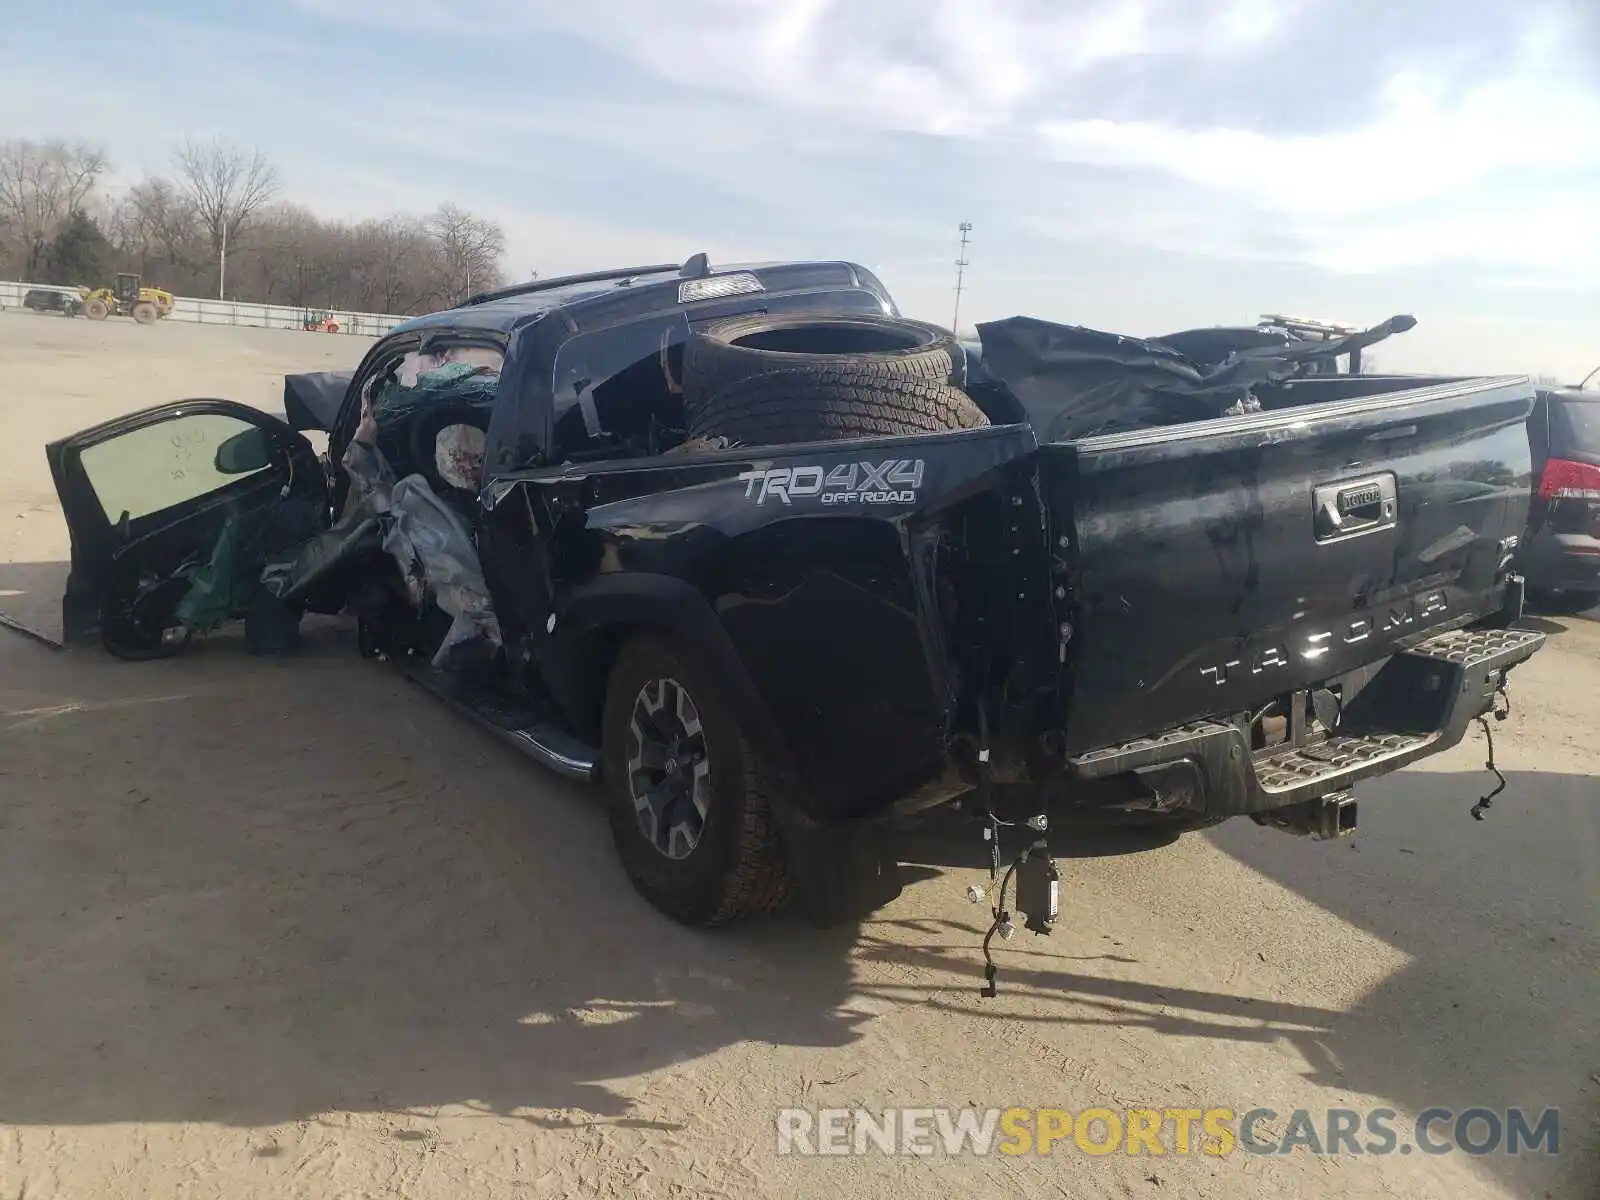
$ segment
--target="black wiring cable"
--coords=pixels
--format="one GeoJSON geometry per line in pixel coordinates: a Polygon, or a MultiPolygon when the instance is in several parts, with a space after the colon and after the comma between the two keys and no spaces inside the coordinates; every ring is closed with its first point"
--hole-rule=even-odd
{"type": "Polygon", "coordinates": [[[1005,892],[1020,860],[1013,861],[1003,877],[995,897],[992,922],[983,940],[982,947],[985,963],[985,985],[981,993],[986,997],[994,997],[997,993],[996,983],[997,967],[992,957],[991,944],[993,937],[1009,919],[1010,914],[1005,910],[1004,903],[1005,892]]]}
{"type": "MultiPolygon", "coordinates": [[[[1493,773],[1497,781],[1497,786],[1474,805],[1470,812],[1474,820],[1485,820],[1485,813],[1492,807],[1493,801],[1507,788],[1507,780],[1497,766],[1492,729],[1488,719],[1489,714],[1482,714],[1475,719],[1482,728],[1486,739],[1488,752],[1485,769],[1493,773]]],[[[1510,712],[1509,698],[1503,683],[1496,693],[1496,699],[1506,701],[1503,708],[1496,704],[1491,712],[1497,722],[1506,720],[1510,712]]]]}

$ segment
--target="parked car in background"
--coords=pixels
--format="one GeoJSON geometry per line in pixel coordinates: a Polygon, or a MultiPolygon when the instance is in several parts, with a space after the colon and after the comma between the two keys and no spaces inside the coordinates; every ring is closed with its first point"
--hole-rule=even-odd
{"type": "Polygon", "coordinates": [[[1538,390],[1529,423],[1535,485],[1528,532],[1519,554],[1519,567],[1527,581],[1530,597],[1542,606],[1582,611],[1600,603],[1600,391],[1569,388],[1538,390]]]}
{"type": "Polygon", "coordinates": [[[22,300],[22,306],[32,311],[42,313],[54,312],[69,317],[78,315],[84,306],[80,291],[75,288],[43,285],[27,289],[22,300]]]}

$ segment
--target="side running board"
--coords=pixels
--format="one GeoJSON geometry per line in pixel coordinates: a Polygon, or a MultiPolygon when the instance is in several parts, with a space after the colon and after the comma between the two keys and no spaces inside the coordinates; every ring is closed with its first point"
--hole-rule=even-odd
{"type": "Polygon", "coordinates": [[[584,783],[593,783],[599,775],[598,752],[579,739],[551,725],[532,710],[501,698],[474,692],[456,686],[452,680],[428,666],[416,666],[396,661],[395,665],[403,675],[468,719],[545,768],[565,778],[584,783]]]}

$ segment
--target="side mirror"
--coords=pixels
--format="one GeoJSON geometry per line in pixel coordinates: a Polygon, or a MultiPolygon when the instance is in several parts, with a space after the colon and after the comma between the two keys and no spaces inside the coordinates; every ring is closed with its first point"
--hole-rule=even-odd
{"type": "Polygon", "coordinates": [[[273,442],[268,432],[258,427],[252,427],[226,439],[218,446],[214,461],[215,470],[223,474],[245,474],[261,470],[271,465],[272,461],[273,442]]]}

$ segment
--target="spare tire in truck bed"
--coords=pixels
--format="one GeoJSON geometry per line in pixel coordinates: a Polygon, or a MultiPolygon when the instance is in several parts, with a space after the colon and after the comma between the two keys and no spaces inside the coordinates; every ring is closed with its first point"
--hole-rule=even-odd
{"type": "Polygon", "coordinates": [[[724,439],[736,446],[769,445],[944,432],[990,425],[987,416],[965,393],[942,382],[887,378],[871,364],[850,364],[771,372],[747,378],[719,391],[693,416],[688,439],[724,439]]]}
{"type": "Polygon", "coordinates": [[[950,333],[932,324],[895,318],[777,314],[752,314],[720,320],[691,335],[684,347],[681,384],[690,415],[722,390],[745,379],[775,371],[826,371],[848,365],[868,372],[879,381],[913,381],[940,384],[959,382],[957,369],[966,359],[950,333]]]}

